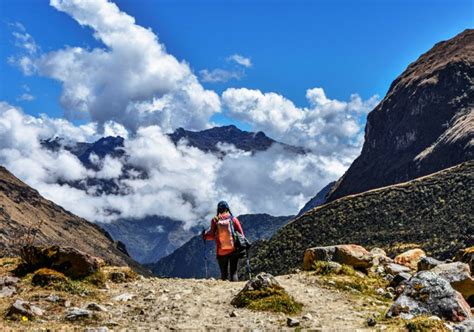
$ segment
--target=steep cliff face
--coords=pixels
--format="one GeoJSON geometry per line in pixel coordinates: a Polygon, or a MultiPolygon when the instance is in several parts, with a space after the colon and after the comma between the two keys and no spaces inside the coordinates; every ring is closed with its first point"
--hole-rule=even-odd
{"type": "Polygon", "coordinates": [[[125,254],[125,250],[118,250],[123,247],[116,244],[108,234],[97,226],[83,219],[76,216],[50,201],[45,199],[35,190],[25,184],[4,168],[0,166],[0,248],[3,254],[14,254],[21,242],[20,238],[31,231],[36,233],[35,243],[49,245],[56,244],[66,246],[70,246],[95,256],[101,257],[110,264],[119,265],[128,265],[140,272],[146,273],[145,269],[125,254]]]}
{"type": "Polygon", "coordinates": [[[463,32],[452,39],[439,43],[413,63],[393,82],[385,98],[368,116],[365,132],[365,141],[361,154],[354,162],[329,195],[328,201],[352,194],[405,181],[435,172],[474,158],[474,30],[470,29],[463,32]]]}

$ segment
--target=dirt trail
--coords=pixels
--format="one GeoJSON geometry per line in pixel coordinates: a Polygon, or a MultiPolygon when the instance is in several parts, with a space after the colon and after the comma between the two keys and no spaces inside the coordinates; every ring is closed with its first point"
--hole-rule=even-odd
{"type": "Polygon", "coordinates": [[[166,330],[174,329],[183,330],[210,330],[214,329],[249,330],[271,330],[288,328],[286,323],[288,316],[300,320],[300,327],[321,331],[357,331],[368,330],[365,324],[368,317],[384,308],[384,303],[352,294],[347,291],[342,292],[335,289],[324,288],[318,282],[318,277],[313,274],[302,272],[300,273],[276,277],[282,286],[299,302],[304,303],[303,312],[297,315],[287,315],[279,313],[260,312],[235,308],[230,304],[231,300],[243,287],[245,282],[230,283],[218,280],[140,278],[135,281],[119,284],[108,282],[109,288],[97,290],[93,295],[73,295],[62,292],[32,287],[25,280],[18,288],[18,293],[12,297],[0,298],[0,309],[3,313],[18,298],[29,301],[45,310],[46,314],[40,321],[17,322],[0,320],[0,330],[56,330],[93,331],[99,327],[106,327],[110,330],[121,331],[125,328],[139,331],[166,330]],[[85,307],[92,302],[104,306],[107,311],[97,313],[97,319],[69,322],[64,319],[68,307],[85,307]],[[46,299],[51,295],[58,295],[62,302],[52,303],[46,299]],[[119,300],[116,296],[131,297],[125,300],[119,300]],[[70,301],[69,305],[64,305],[64,300],[70,301]]]}
{"type": "MultiPolygon", "coordinates": [[[[231,298],[244,286],[244,282],[234,283],[210,280],[176,279],[151,279],[147,281],[137,281],[114,290],[110,292],[110,298],[125,293],[129,293],[136,296],[132,300],[125,302],[118,302],[110,301],[110,318],[121,326],[130,326],[142,328],[213,329],[272,329],[286,327],[286,322],[288,315],[264,312],[257,312],[245,309],[237,309],[230,305],[231,298]],[[236,312],[236,317],[230,317],[232,312],[236,312]]],[[[302,313],[293,317],[301,321],[301,327],[314,329],[331,330],[365,330],[364,325],[368,316],[376,311],[364,307],[364,300],[354,297],[347,293],[322,288],[315,283],[317,277],[303,274],[276,277],[283,287],[300,302],[305,305],[302,313]],[[309,313],[313,319],[301,318],[309,313]]]]}

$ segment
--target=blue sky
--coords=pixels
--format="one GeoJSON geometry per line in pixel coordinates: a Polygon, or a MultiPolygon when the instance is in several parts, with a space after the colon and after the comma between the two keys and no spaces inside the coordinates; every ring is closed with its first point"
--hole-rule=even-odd
{"type": "MultiPolygon", "coordinates": [[[[184,1],[116,0],[118,7],[136,19],[136,23],[153,30],[170,53],[178,59],[187,61],[196,74],[202,69],[231,68],[226,58],[235,53],[251,58],[253,66],[245,70],[245,77],[223,83],[202,83],[204,87],[220,93],[228,87],[243,87],[281,94],[299,106],[306,106],[305,92],[308,88],[323,87],[328,97],[345,100],[353,93],[358,93],[365,99],[375,94],[383,97],[393,79],[423,52],[439,41],[449,38],[474,25],[474,0],[388,1],[184,1]]],[[[45,1],[5,0],[1,2],[0,63],[0,99],[21,107],[29,114],[46,113],[55,117],[63,116],[63,111],[58,101],[61,90],[60,84],[48,78],[34,76],[26,77],[16,68],[7,63],[7,57],[16,54],[12,23],[20,22],[45,53],[67,45],[91,48],[103,45],[93,38],[91,29],[82,27],[68,15],[53,8],[45,1]],[[25,84],[35,101],[18,101],[18,96],[25,92],[25,84]]]]}

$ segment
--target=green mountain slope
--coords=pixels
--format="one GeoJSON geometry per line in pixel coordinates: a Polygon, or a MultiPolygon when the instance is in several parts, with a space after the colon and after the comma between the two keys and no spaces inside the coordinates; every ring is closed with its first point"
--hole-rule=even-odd
{"type": "Polygon", "coordinates": [[[348,196],[311,210],[285,226],[268,241],[262,242],[251,261],[254,271],[264,271],[276,274],[282,274],[301,266],[304,250],[313,246],[354,243],[369,247],[378,246],[389,250],[394,246],[405,243],[417,243],[430,255],[441,258],[450,258],[458,249],[474,245],[474,161],[468,161],[461,164],[430,175],[407,182],[362,193],[357,195],[348,196]]]}

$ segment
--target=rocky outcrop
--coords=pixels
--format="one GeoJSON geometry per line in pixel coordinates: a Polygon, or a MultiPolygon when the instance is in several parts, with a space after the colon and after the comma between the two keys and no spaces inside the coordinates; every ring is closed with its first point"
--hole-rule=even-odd
{"type": "Polygon", "coordinates": [[[393,82],[387,94],[380,104],[368,115],[365,131],[365,142],[361,153],[338,183],[328,198],[328,202],[345,196],[406,181],[444,169],[474,158],[474,29],[468,29],[450,40],[439,43],[413,63],[393,82]]]}
{"type": "Polygon", "coordinates": [[[289,223],[276,233],[271,239],[260,244],[251,260],[253,271],[264,271],[274,274],[283,274],[301,266],[301,259],[306,249],[319,246],[328,246],[340,243],[356,243],[367,248],[380,247],[390,253],[401,244],[415,244],[424,250],[428,255],[443,259],[450,259],[461,249],[471,245],[474,232],[474,206],[471,201],[474,196],[474,160],[416,180],[347,197],[329,203],[308,212],[289,223]]]}
{"type": "Polygon", "coordinates": [[[474,246],[471,247],[459,250],[455,258],[458,261],[463,262],[469,265],[471,272],[473,272],[474,270],[474,246]]]}
{"type": "Polygon", "coordinates": [[[403,292],[396,300],[387,313],[388,317],[400,316],[408,319],[414,316],[423,315],[435,315],[455,322],[464,320],[472,317],[469,306],[460,293],[453,289],[447,281],[431,271],[422,271],[417,274],[406,282],[403,292]]]}
{"type": "Polygon", "coordinates": [[[26,264],[32,271],[40,268],[47,268],[56,270],[73,279],[82,278],[92,274],[100,269],[100,267],[104,265],[104,261],[96,257],[87,254],[71,247],[61,247],[57,246],[45,247],[29,246],[22,248],[22,257],[25,261],[26,264]]]}
{"type": "Polygon", "coordinates": [[[50,201],[45,199],[36,191],[18,179],[7,170],[0,166],[0,222],[2,226],[0,230],[0,246],[5,254],[17,254],[22,244],[34,243],[40,245],[55,245],[72,247],[93,256],[98,256],[113,265],[128,265],[144,274],[148,272],[121,251],[117,249],[114,242],[108,234],[97,226],[83,219],[76,216],[50,201]]]}
{"type": "Polygon", "coordinates": [[[322,247],[317,247],[306,249],[304,254],[303,267],[306,270],[310,270],[316,261],[336,262],[336,263],[348,265],[357,268],[369,268],[372,264],[372,254],[359,245],[349,244],[347,245],[341,245],[322,247]]]}

